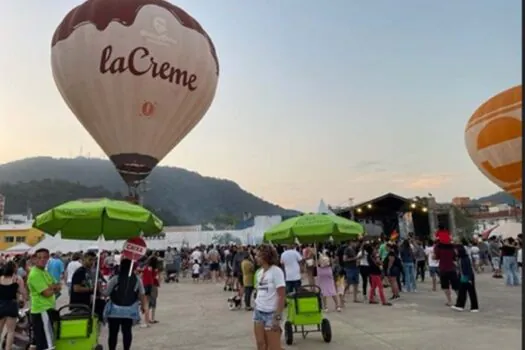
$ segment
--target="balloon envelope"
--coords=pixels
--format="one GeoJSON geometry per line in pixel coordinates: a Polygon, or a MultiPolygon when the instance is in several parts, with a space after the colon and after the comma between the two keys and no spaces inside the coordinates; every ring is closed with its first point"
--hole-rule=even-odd
{"type": "Polygon", "coordinates": [[[151,171],[195,126],[207,111],[214,97],[218,81],[219,67],[214,44],[199,23],[183,10],[163,0],[88,0],[71,11],[57,28],[52,40],[52,71],[57,86],[62,96],[74,114],[113,162],[128,185],[144,179],[151,171]]]}
{"type": "Polygon", "coordinates": [[[468,122],[465,133],[465,139],[468,152],[472,160],[484,175],[496,184],[519,200],[522,201],[522,86],[520,85],[497,94],[478,108],[468,122]]]}

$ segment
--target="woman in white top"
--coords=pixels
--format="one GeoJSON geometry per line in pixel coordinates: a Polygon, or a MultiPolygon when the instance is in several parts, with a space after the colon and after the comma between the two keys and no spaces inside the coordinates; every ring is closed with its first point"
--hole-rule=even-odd
{"type": "Polygon", "coordinates": [[[255,337],[258,350],[281,350],[281,317],[285,303],[285,280],[283,271],[277,265],[279,261],[279,257],[277,252],[271,245],[261,245],[258,250],[256,256],[257,264],[262,267],[257,271],[256,276],[257,295],[255,301],[255,308],[253,316],[255,337]]]}
{"type": "Polygon", "coordinates": [[[365,249],[365,247],[369,244],[363,244],[357,255],[357,260],[359,264],[359,269],[362,281],[362,286],[363,296],[366,297],[367,293],[367,288],[369,280],[369,271],[368,254],[365,249]]]}

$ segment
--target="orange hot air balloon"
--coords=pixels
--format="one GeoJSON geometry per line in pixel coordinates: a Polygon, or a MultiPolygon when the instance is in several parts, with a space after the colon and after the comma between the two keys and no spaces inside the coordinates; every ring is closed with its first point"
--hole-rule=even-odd
{"type": "Polygon", "coordinates": [[[486,177],[519,200],[522,201],[522,86],[520,85],[502,92],[494,96],[478,108],[467,123],[465,134],[466,147],[471,158],[476,165],[486,177]]]}

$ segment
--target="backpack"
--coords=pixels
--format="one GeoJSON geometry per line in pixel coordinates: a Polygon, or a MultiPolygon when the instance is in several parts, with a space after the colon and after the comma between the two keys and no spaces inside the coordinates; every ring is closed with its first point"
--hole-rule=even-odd
{"type": "Polygon", "coordinates": [[[115,305],[122,306],[130,306],[137,302],[139,298],[139,294],[135,287],[138,281],[136,275],[132,274],[128,281],[128,285],[123,287],[123,289],[121,289],[118,281],[110,295],[110,299],[115,305]]]}

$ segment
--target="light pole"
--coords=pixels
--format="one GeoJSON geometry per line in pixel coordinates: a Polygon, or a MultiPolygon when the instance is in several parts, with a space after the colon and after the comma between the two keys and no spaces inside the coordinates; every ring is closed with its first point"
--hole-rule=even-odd
{"type": "Polygon", "coordinates": [[[348,202],[349,202],[350,210],[350,217],[352,221],[355,221],[355,216],[354,209],[353,204],[354,206],[354,199],[353,197],[349,197],[348,202]]]}

